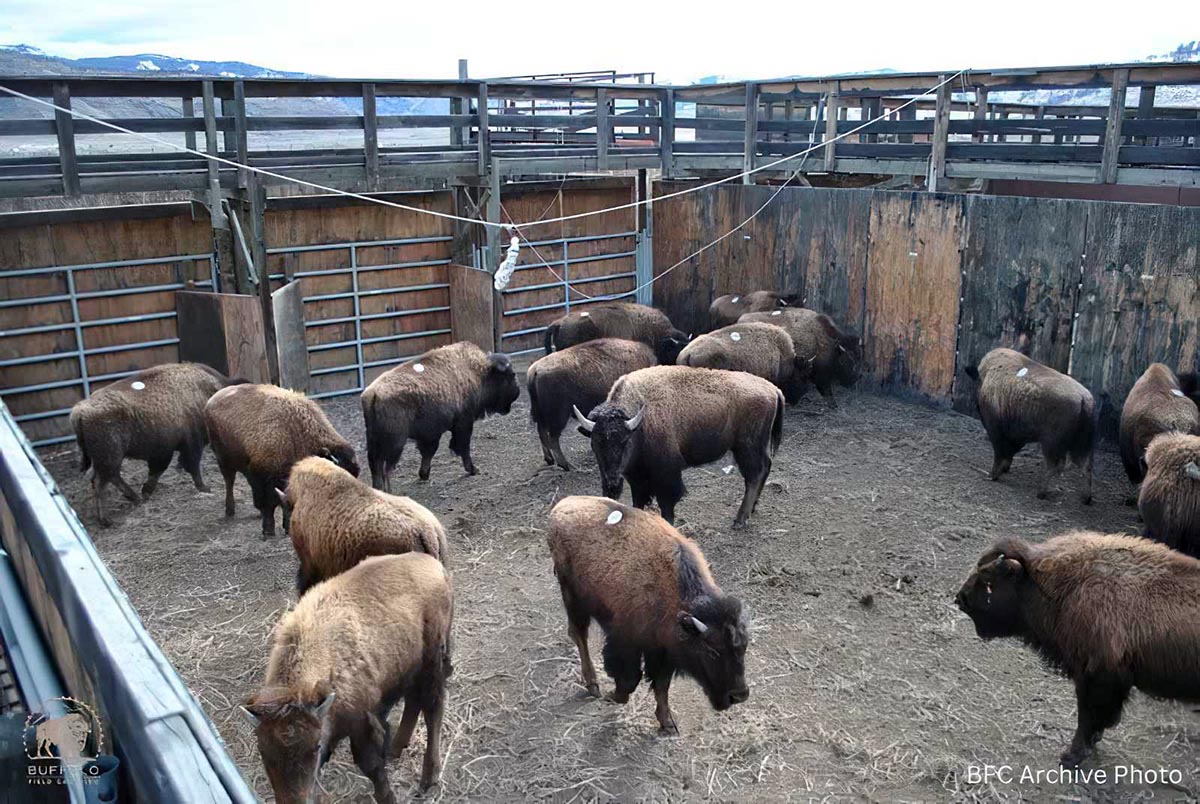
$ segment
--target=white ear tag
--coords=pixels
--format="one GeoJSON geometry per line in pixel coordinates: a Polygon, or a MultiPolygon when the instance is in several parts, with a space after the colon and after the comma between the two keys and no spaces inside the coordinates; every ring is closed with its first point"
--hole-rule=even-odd
{"type": "Polygon", "coordinates": [[[580,317],[582,318],[586,318],[590,316],[590,313],[585,311],[580,313],[580,317]]]}
{"type": "Polygon", "coordinates": [[[146,386],[143,382],[139,381],[135,381],[131,383],[131,388],[134,390],[144,390],[146,386]]]}
{"type": "Polygon", "coordinates": [[[774,310],[771,315],[774,316],[780,316],[782,311],[778,310],[774,310]]]}
{"type": "Polygon", "coordinates": [[[413,366],[413,370],[418,373],[422,373],[426,370],[422,363],[414,363],[413,366]]]}
{"type": "Polygon", "coordinates": [[[1025,377],[1028,373],[1028,368],[1023,366],[1016,374],[1017,377],[1025,377]]]}
{"type": "Polygon", "coordinates": [[[740,296],[734,296],[732,299],[732,303],[738,303],[740,299],[740,296]]]}
{"type": "Polygon", "coordinates": [[[614,525],[618,523],[622,520],[623,516],[622,512],[618,510],[613,510],[608,516],[606,520],[607,524],[614,525]]]}
{"type": "Polygon", "coordinates": [[[1185,394],[1179,389],[1172,389],[1172,394],[1176,396],[1181,397],[1185,396],[1185,394]]]}
{"type": "Polygon", "coordinates": [[[736,342],[741,340],[741,334],[735,331],[730,334],[730,337],[732,341],[736,342]]]}

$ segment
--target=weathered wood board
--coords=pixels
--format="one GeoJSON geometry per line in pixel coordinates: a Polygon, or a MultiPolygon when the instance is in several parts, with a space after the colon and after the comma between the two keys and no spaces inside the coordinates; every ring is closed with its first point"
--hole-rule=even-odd
{"type": "Polygon", "coordinates": [[[305,332],[304,306],[299,284],[293,281],[272,293],[272,300],[280,376],[280,386],[303,392],[308,391],[311,380],[305,332]]]}
{"type": "Polygon", "coordinates": [[[176,294],[179,332],[179,360],[206,363],[230,377],[258,383],[269,382],[266,358],[266,347],[260,302],[257,296],[180,291],[176,294]]]}
{"type": "Polygon", "coordinates": [[[470,341],[486,351],[495,351],[493,323],[493,279],[490,273],[470,267],[451,264],[448,270],[450,297],[452,337],[454,341],[470,341]]]}

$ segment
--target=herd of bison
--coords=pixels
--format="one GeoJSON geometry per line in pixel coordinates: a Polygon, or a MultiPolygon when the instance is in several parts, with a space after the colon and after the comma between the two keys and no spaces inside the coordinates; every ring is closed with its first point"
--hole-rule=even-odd
{"type": "MultiPolygon", "coordinates": [[[[225,484],[224,515],[235,516],[235,476],[245,476],[266,539],[275,535],[277,508],[298,560],[297,601],[274,626],[265,679],[239,709],[251,728],[277,802],[309,801],[335,748],[344,738],[379,802],[395,801],[386,764],[405,750],[420,718],[427,729],[419,789],[437,785],[443,765],[442,723],[460,639],[455,636],[455,536],[427,506],[391,492],[392,477],[410,440],[421,454],[418,478],[427,482],[443,434],[468,477],[478,474],[471,442],[476,421],[511,412],[521,386],[510,358],[461,342],[429,351],[381,375],[361,393],[369,485],[359,479],[361,456],[317,404],[298,392],[231,379],[199,364],[159,365],[107,386],[75,406],[71,418],[84,470],[89,469],[95,520],[109,526],[108,485],[135,503],[149,496],[174,457],[202,492],[201,455],[209,444],[225,484]],[[147,461],[148,475],[139,495],[120,475],[124,458],[147,461]],[[403,701],[399,723],[389,724],[389,710],[403,701]]],[[[662,311],[631,303],[593,305],[562,317],[546,328],[546,354],[529,365],[524,382],[547,473],[574,470],[559,439],[572,426],[590,441],[602,496],[566,496],[555,504],[543,528],[584,687],[592,697],[602,695],[587,636],[594,620],[605,634],[601,664],[615,686],[605,697],[623,705],[646,678],[661,733],[679,733],[668,692],[676,674],[694,679],[715,711],[748,701],[755,681],[746,671],[747,649],[755,640],[743,602],[723,589],[697,543],[674,528],[677,505],[690,526],[683,473],[731,456],[745,486],[740,505],[725,522],[703,522],[706,528],[749,528],[780,450],[788,450],[785,412],[815,386],[827,415],[836,415],[835,385],[853,386],[861,371],[862,343],[829,318],[768,290],[719,298],[710,309],[711,332],[691,338],[675,329],[662,311]],[[632,505],[620,503],[627,482],[632,505]]],[[[1059,760],[1065,768],[1081,767],[1106,729],[1116,726],[1132,688],[1157,698],[1200,703],[1200,392],[1197,375],[1150,365],[1123,403],[1119,451],[1142,526],[1142,536],[1071,530],[1037,544],[1006,537],[982,553],[954,600],[982,638],[1017,637],[1075,684],[1078,728],[1059,760]]],[[[1031,359],[1019,349],[995,348],[968,369],[994,459],[989,478],[1000,481],[1023,446],[1037,443],[1046,463],[1037,498],[1052,498],[1067,460],[1078,467],[1081,503],[1090,505],[1098,413],[1091,393],[1074,379],[1031,359]]]]}

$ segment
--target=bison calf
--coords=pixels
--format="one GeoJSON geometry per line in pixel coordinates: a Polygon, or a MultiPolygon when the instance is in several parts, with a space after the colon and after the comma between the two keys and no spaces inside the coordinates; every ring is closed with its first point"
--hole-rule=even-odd
{"type": "Polygon", "coordinates": [[[696,338],[680,353],[676,363],[686,366],[747,372],[767,380],[780,388],[788,404],[795,404],[804,394],[812,363],[807,358],[797,358],[792,339],[782,327],[764,323],[748,322],[724,327],[696,338]]]}
{"type": "Polygon", "coordinates": [[[994,461],[990,479],[995,481],[1010,470],[1013,457],[1028,443],[1039,443],[1047,466],[1039,496],[1042,500],[1048,497],[1068,455],[1084,471],[1083,503],[1090,504],[1092,497],[1092,466],[1096,423],[1093,397],[1085,387],[1072,378],[1010,349],[999,348],[991,351],[974,367],[968,367],[965,372],[977,382],[977,407],[994,452],[994,461]]]}
{"type": "Polygon", "coordinates": [[[297,591],[301,595],[314,584],[345,571],[371,556],[421,551],[445,563],[449,560],[445,530],[434,514],[413,500],[372,489],[332,462],[323,458],[309,457],[296,462],[289,475],[286,492],[277,490],[284,512],[284,527],[290,534],[300,565],[297,577],[297,591]]]}
{"type": "Polygon", "coordinates": [[[1178,433],[1160,434],[1152,440],[1146,454],[1147,473],[1139,494],[1138,505],[1147,535],[1156,540],[1187,554],[1200,558],[1200,437],[1178,433]]]}
{"type": "Polygon", "coordinates": [[[1155,362],[1142,374],[1129,393],[1125,401],[1120,418],[1119,443],[1122,462],[1129,480],[1136,485],[1145,477],[1145,454],[1150,443],[1158,434],[1176,431],[1191,434],[1200,434],[1200,410],[1195,402],[1187,396],[1180,381],[1188,382],[1194,390],[1195,381],[1187,376],[1178,379],[1169,367],[1155,362]]]}
{"type": "Polygon", "coordinates": [[[740,600],[720,590],[699,548],[656,515],[627,507],[606,498],[576,496],[564,498],[552,509],[548,541],[568,620],[568,632],[579,652],[584,683],[591,695],[599,697],[599,688],[589,652],[587,637],[591,619],[596,619],[607,636],[603,650],[604,669],[616,684],[610,700],[625,704],[643,676],[643,665],[656,697],[656,716],[663,732],[678,733],[667,699],[673,674],[691,675],[701,686],[714,709],[721,711],[748,699],[750,693],[744,678],[744,657],[749,636],[740,600]]]}
{"type": "Polygon", "coordinates": [[[834,382],[849,388],[857,382],[861,372],[862,354],[861,340],[856,335],[842,332],[828,315],[801,308],[786,308],[769,312],[749,313],[741,317],[738,321],[774,324],[783,328],[791,337],[797,358],[809,364],[808,373],[812,382],[831,408],[838,407],[833,392],[834,382]]]}
{"type": "Polygon", "coordinates": [[[551,323],[545,331],[545,350],[546,354],[585,342],[602,338],[615,338],[642,342],[654,350],[659,364],[672,365],[688,339],[687,335],[674,328],[667,316],[656,308],[634,303],[608,303],[580,311],[573,311],[551,323]]]}
{"type": "Polygon", "coordinates": [[[319,406],[302,394],[270,385],[260,384],[235,386],[220,391],[209,400],[204,415],[215,458],[225,481],[225,515],[229,517],[235,514],[233,487],[238,472],[242,473],[251,488],[254,505],[262,514],[262,534],[267,538],[275,536],[274,512],[279,501],[275,489],[285,486],[293,464],[307,456],[318,456],[334,461],[356,477],[359,472],[354,449],[335,429],[319,406]]]}
{"type": "Polygon", "coordinates": [[[571,467],[561,449],[560,436],[571,419],[573,407],[589,410],[604,401],[614,382],[622,375],[655,365],[655,355],[649,346],[639,342],[612,338],[600,338],[554,352],[535,361],[527,370],[527,389],[529,394],[531,419],[537,427],[546,465],[556,465],[570,472],[571,467]]]}
{"type": "Polygon", "coordinates": [[[508,414],[520,391],[510,360],[505,354],[489,354],[470,342],[459,342],[431,350],[380,375],[364,391],[361,399],[366,427],[368,459],[374,488],[390,491],[390,472],[400,460],[407,440],[415,441],[421,456],[419,478],[426,481],[443,433],[450,431],[450,451],[461,458],[464,469],[469,475],[478,474],[470,452],[474,423],[489,414],[508,414]]]}
{"type": "Polygon", "coordinates": [[[223,375],[203,364],[181,363],[162,365],[143,370],[98,390],[88,398],[75,404],[69,418],[81,453],[81,471],[94,468],[92,480],[97,520],[103,527],[112,524],[104,505],[104,493],[108,484],[115,484],[130,501],[138,502],[141,498],[120,475],[124,458],[146,460],[149,472],[141,490],[146,498],[154,491],[161,475],[169,466],[174,453],[179,452],[178,466],[190,474],[197,490],[208,491],[200,472],[201,456],[208,440],[204,420],[204,407],[211,396],[232,382],[223,375]]]}
{"type": "Polygon", "coordinates": [[[957,595],[957,606],[972,618],[978,635],[983,638],[1019,637],[1039,653],[1044,660],[1074,681],[1078,706],[1078,723],[1074,738],[1061,760],[1072,767],[1090,755],[1105,729],[1116,726],[1131,688],[1135,687],[1152,696],[1200,702],[1200,561],[1141,538],[1076,531],[1034,546],[1015,538],[1000,542],[982,556],[957,595]]]}
{"type": "Polygon", "coordinates": [[[744,527],[754,510],[772,465],[772,457],[781,440],[784,400],[780,391],[763,379],[745,373],[676,366],[661,366],[639,370],[617,380],[605,401],[585,416],[576,408],[574,412],[583,433],[589,435],[601,476],[603,493],[614,499],[620,498],[625,478],[629,481],[633,505],[642,509],[656,498],[664,519],[673,523],[675,505],[685,494],[682,469],[715,461],[731,450],[746,486],[733,526],[744,527]]]}
{"type": "Polygon", "coordinates": [[[396,801],[387,777],[386,762],[407,748],[419,714],[423,714],[428,738],[420,783],[423,790],[437,783],[441,769],[440,743],[453,607],[452,587],[442,565],[430,555],[411,553],[402,555],[374,557],[308,591],[277,626],[263,688],[242,707],[255,732],[259,750],[277,802],[313,802],[319,772],[342,739],[349,737],[355,764],[373,782],[375,801],[386,804],[396,801]],[[387,716],[398,700],[404,700],[403,716],[393,738],[387,716]]]}
{"type": "Polygon", "coordinates": [[[777,308],[790,306],[799,302],[795,295],[783,295],[772,291],[760,290],[743,295],[733,294],[723,295],[714,300],[710,306],[709,313],[710,329],[717,329],[736,323],[743,314],[758,312],[769,312],[777,308]]]}

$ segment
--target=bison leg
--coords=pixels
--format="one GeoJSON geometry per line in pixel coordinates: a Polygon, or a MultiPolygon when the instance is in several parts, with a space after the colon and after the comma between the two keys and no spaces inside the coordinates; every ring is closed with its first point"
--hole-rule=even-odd
{"type": "Polygon", "coordinates": [[[417,445],[421,457],[421,461],[418,476],[420,480],[428,480],[430,475],[431,467],[431,462],[439,447],[440,437],[439,438],[418,440],[417,445]]]}
{"type": "Polygon", "coordinates": [[[1045,458],[1045,470],[1041,487],[1036,496],[1040,499],[1048,499],[1057,487],[1057,480],[1061,474],[1063,469],[1063,458],[1054,456],[1048,455],[1045,458]]]}
{"type": "Polygon", "coordinates": [[[274,487],[269,478],[264,478],[247,475],[247,479],[251,487],[254,506],[261,512],[262,524],[262,534],[264,539],[275,538],[275,519],[274,514],[278,501],[274,487]]]}
{"type": "Polygon", "coordinates": [[[356,764],[362,772],[373,783],[375,800],[380,804],[394,804],[396,800],[388,779],[387,772],[388,724],[373,713],[365,713],[351,733],[350,738],[352,754],[356,764]]]}
{"type": "Polygon", "coordinates": [[[1085,505],[1091,505],[1093,498],[1093,476],[1094,462],[1093,453],[1088,453],[1086,460],[1082,462],[1081,466],[1084,476],[1084,489],[1081,495],[1081,502],[1085,505]]]}
{"type": "Polygon", "coordinates": [[[734,528],[745,527],[754,510],[771,468],[772,460],[769,450],[766,446],[767,439],[763,438],[763,444],[744,448],[735,448],[734,457],[745,482],[745,490],[742,502],[734,521],[734,528]]]}
{"type": "Polygon", "coordinates": [[[186,444],[181,450],[179,464],[192,477],[195,488],[199,491],[207,493],[211,489],[204,483],[201,473],[201,463],[204,446],[202,442],[186,444]]]}
{"type": "Polygon", "coordinates": [[[644,509],[651,503],[653,496],[649,482],[641,478],[629,477],[629,483],[632,505],[637,508],[644,509]]]}
{"type": "Polygon", "coordinates": [[[429,692],[424,703],[423,712],[427,735],[427,741],[420,782],[420,787],[423,792],[438,783],[441,774],[442,758],[440,743],[445,704],[444,677],[440,677],[435,681],[431,680],[429,692]]]}
{"type": "Polygon", "coordinates": [[[479,473],[473,462],[471,454],[471,443],[474,421],[464,416],[455,423],[452,430],[449,447],[452,453],[461,457],[464,470],[468,475],[474,476],[479,473]]]}
{"type": "Polygon", "coordinates": [[[655,714],[660,726],[660,733],[677,735],[679,731],[669,705],[668,694],[674,670],[664,651],[645,654],[646,672],[655,695],[656,703],[655,714]]]}
{"type": "Polygon", "coordinates": [[[99,524],[103,527],[108,527],[112,525],[112,520],[108,516],[105,510],[104,498],[108,480],[102,478],[99,472],[94,472],[92,479],[93,493],[95,504],[96,517],[99,524]]]}
{"type": "Polygon", "coordinates": [[[550,452],[552,456],[552,460],[548,460],[548,463],[552,462],[556,464],[565,471],[572,471],[573,468],[563,453],[560,441],[561,435],[561,429],[558,434],[549,434],[549,442],[550,452]]]}
{"type": "Polygon", "coordinates": [[[173,453],[159,453],[151,456],[148,460],[148,474],[141,490],[142,498],[148,498],[155,490],[161,476],[169,467],[173,453]]]}
{"type": "Polygon", "coordinates": [[[224,513],[226,517],[232,517],[235,513],[234,486],[237,474],[236,471],[225,466],[219,466],[225,485],[225,506],[224,513]]]}
{"type": "Polygon", "coordinates": [[[1064,765],[1074,767],[1091,755],[1104,730],[1115,726],[1119,723],[1125,701],[1131,688],[1114,678],[1103,678],[1084,676],[1075,681],[1078,710],[1078,726],[1070,746],[1061,758],[1064,765]]]}
{"type": "Polygon", "coordinates": [[[580,657],[583,680],[588,693],[594,697],[600,697],[599,687],[594,667],[590,655],[588,640],[588,634],[591,618],[586,609],[581,606],[578,600],[568,587],[560,582],[560,589],[568,620],[568,634],[577,648],[580,657]]]}
{"type": "Polygon", "coordinates": [[[410,692],[405,698],[405,705],[400,723],[393,735],[389,755],[393,758],[400,756],[407,748],[411,740],[421,708],[419,698],[415,692],[410,692]]]}
{"type": "Polygon", "coordinates": [[[615,681],[615,690],[607,696],[609,700],[621,704],[627,703],[630,696],[639,684],[642,674],[642,657],[637,649],[620,643],[609,636],[606,640],[602,653],[605,671],[615,681]]]}
{"type": "Polygon", "coordinates": [[[547,465],[554,465],[555,459],[551,449],[551,436],[548,428],[544,425],[539,424],[537,428],[539,438],[543,451],[543,456],[544,460],[547,465]]]}
{"type": "Polygon", "coordinates": [[[820,395],[824,398],[827,405],[830,410],[838,410],[838,404],[834,396],[832,379],[827,379],[823,380],[817,379],[815,384],[820,395]]]}

